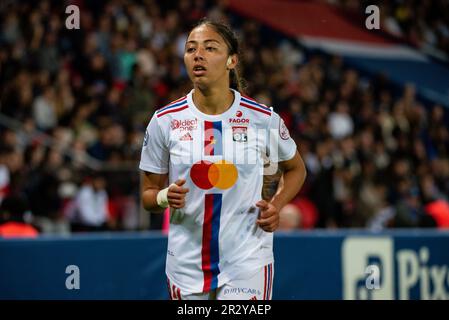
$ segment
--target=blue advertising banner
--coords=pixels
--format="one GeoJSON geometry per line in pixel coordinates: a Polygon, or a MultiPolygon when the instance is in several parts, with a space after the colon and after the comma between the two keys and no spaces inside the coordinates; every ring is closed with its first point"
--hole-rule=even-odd
{"type": "MultiPolygon", "coordinates": [[[[303,300],[380,299],[449,299],[449,233],[436,231],[395,231],[374,234],[363,231],[318,231],[291,233],[276,233],[274,242],[275,252],[275,265],[273,299],[303,300]]],[[[106,234],[77,235],[68,238],[42,237],[32,240],[0,240],[0,299],[168,299],[167,287],[164,269],[167,244],[166,237],[158,233],[106,234]]]]}

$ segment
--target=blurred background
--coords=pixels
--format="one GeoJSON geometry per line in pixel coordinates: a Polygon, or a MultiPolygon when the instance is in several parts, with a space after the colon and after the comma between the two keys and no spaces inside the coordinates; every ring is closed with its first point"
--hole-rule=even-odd
{"type": "Polygon", "coordinates": [[[138,166],[144,131],[154,111],[188,92],[191,87],[183,62],[184,43],[192,26],[205,15],[226,22],[238,33],[242,47],[241,71],[247,83],[246,94],[269,106],[282,116],[307,166],[308,177],[298,197],[281,211],[281,230],[286,232],[315,229],[383,231],[393,229],[449,229],[449,1],[423,1],[402,0],[376,1],[210,0],[157,1],[153,0],[55,1],[4,1],[0,3],[0,201],[4,200],[0,212],[0,237],[16,230],[26,236],[47,235],[63,236],[86,231],[123,231],[168,230],[163,215],[150,214],[141,209],[139,195],[140,182],[138,166]],[[77,5],[80,10],[80,29],[66,29],[67,5],[77,5]],[[368,29],[366,23],[372,12],[365,11],[369,5],[377,5],[381,29],[368,29]],[[15,225],[3,226],[12,220],[15,225]]]}
{"type": "Polygon", "coordinates": [[[242,44],[242,69],[248,95],[274,108],[283,117],[305,160],[309,174],[301,194],[286,210],[285,228],[340,228],[449,227],[449,135],[448,128],[449,86],[449,13],[447,1],[392,1],[378,4],[381,30],[368,30],[365,26],[367,4],[357,1],[182,1],[5,1],[1,3],[0,70],[1,103],[0,172],[0,199],[19,192],[28,199],[32,215],[27,218],[43,233],[65,233],[78,230],[74,224],[88,221],[75,221],[72,205],[82,191],[90,188],[93,173],[101,174],[107,209],[91,226],[111,230],[162,229],[160,215],[149,217],[140,211],[138,163],[144,130],[155,109],[190,91],[191,85],[183,65],[183,50],[188,31],[200,18],[207,16],[227,22],[236,30],[242,44]],[[80,7],[80,29],[67,29],[65,9],[70,3],[80,7]]]}

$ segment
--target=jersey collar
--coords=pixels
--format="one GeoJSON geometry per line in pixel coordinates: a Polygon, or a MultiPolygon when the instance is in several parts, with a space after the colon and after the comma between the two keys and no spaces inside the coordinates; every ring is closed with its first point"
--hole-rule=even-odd
{"type": "Polygon", "coordinates": [[[230,108],[223,113],[215,115],[209,115],[204,113],[200,111],[194,103],[193,100],[193,93],[194,89],[193,89],[189,92],[187,96],[187,100],[189,107],[189,108],[194,114],[200,118],[207,120],[215,121],[224,119],[229,118],[234,116],[240,103],[241,96],[239,92],[231,88],[234,94],[234,100],[230,108]]]}

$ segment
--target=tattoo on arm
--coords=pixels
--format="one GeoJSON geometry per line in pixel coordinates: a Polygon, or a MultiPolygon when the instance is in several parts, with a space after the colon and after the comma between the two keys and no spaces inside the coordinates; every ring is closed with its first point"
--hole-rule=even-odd
{"type": "Polygon", "coordinates": [[[272,198],[276,193],[278,189],[279,185],[282,175],[282,171],[278,168],[277,172],[275,174],[271,175],[264,175],[263,177],[262,198],[263,200],[270,201],[272,198]]]}

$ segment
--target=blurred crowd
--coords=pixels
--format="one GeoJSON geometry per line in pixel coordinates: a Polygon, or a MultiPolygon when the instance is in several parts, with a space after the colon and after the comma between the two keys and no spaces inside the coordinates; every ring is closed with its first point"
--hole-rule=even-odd
{"type": "MultiPolygon", "coordinates": [[[[29,205],[22,219],[33,224],[43,233],[66,233],[91,230],[134,230],[142,228],[140,217],[138,162],[145,128],[155,109],[188,92],[191,87],[182,60],[187,33],[195,22],[204,16],[228,22],[237,31],[242,43],[242,73],[247,82],[246,94],[274,108],[284,119],[307,165],[308,177],[300,196],[282,210],[282,229],[359,227],[377,230],[393,227],[449,227],[449,146],[448,113],[441,105],[425,105],[416,98],[414,85],[409,85],[399,91],[383,76],[368,78],[345,66],[342,57],[307,52],[295,42],[249,19],[243,19],[227,9],[226,1],[186,0],[177,1],[131,0],[72,1],[82,9],[80,30],[68,30],[65,26],[65,3],[58,1],[17,1],[0,3],[0,199],[17,196],[29,205]]],[[[422,5],[422,21],[432,29],[437,39],[432,46],[448,53],[447,9],[440,20],[427,24],[426,5],[422,5]]],[[[417,20],[413,14],[403,18],[409,2],[395,1],[390,5],[405,37],[411,34],[417,20]]]]}
{"type": "Polygon", "coordinates": [[[448,2],[444,0],[428,0],[424,1],[414,0],[396,0],[388,1],[376,0],[372,1],[344,0],[330,0],[329,2],[344,8],[349,13],[353,12],[363,19],[367,17],[365,10],[369,5],[378,5],[380,16],[380,27],[382,32],[385,32],[399,39],[403,40],[425,52],[446,62],[449,62],[449,17],[448,2]]]}

